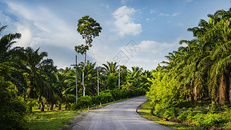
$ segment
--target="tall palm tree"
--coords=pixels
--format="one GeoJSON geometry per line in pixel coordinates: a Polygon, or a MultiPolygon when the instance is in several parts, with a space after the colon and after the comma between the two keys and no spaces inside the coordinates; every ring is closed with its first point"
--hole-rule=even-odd
{"type": "MultiPolygon", "coordinates": [[[[49,69],[55,69],[51,67],[48,69],[49,68],[46,68],[50,64],[52,64],[48,62],[54,62],[51,60],[42,60],[47,56],[47,52],[43,52],[39,53],[39,47],[38,49],[34,51],[32,48],[28,47],[25,50],[24,56],[21,57],[27,67],[24,69],[26,69],[25,72],[27,73],[28,83],[29,81],[28,88],[29,98],[31,99],[36,98],[38,97],[40,102],[42,106],[41,111],[44,111],[44,104],[42,101],[42,99],[43,97],[48,100],[53,94],[54,96],[54,91],[52,87],[51,83],[47,82],[49,81],[47,80],[50,73],[46,71],[50,70],[49,69]],[[47,62],[46,65],[46,67],[45,68],[45,62],[47,62]]],[[[32,108],[31,105],[29,110],[32,111],[32,108]]]]}
{"type": "MultiPolygon", "coordinates": [[[[20,55],[22,51],[22,48],[20,47],[16,47],[12,48],[12,45],[16,42],[15,39],[19,39],[21,36],[21,34],[17,33],[13,34],[4,35],[0,40],[0,63],[2,64],[1,66],[7,65],[11,70],[11,72],[10,74],[6,73],[4,73],[5,80],[10,81],[16,85],[17,89],[18,95],[23,94],[25,94],[26,88],[26,83],[25,79],[21,70],[22,66],[24,66],[21,61],[18,55],[20,55]]],[[[0,28],[0,34],[4,29],[8,26],[3,26],[1,27],[0,28]]]]}

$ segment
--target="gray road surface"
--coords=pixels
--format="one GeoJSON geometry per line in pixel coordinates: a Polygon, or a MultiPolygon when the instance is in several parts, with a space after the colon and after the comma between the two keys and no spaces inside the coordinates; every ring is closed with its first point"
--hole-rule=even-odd
{"type": "Polygon", "coordinates": [[[74,130],[170,130],[172,129],[148,120],[140,116],[136,113],[136,108],[146,100],[146,96],[144,96],[136,98],[130,99],[120,102],[108,105],[100,109],[95,110],[86,114],[83,119],[75,124],[72,128],[74,130]]]}

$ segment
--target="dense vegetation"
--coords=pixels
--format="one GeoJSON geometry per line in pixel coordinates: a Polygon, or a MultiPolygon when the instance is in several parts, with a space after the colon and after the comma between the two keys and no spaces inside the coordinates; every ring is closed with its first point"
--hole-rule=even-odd
{"type": "Polygon", "coordinates": [[[218,10],[212,15],[208,15],[210,21],[200,20],[198,27],[189,28],[188,31],[193,32],[194,40],[181,40],[179,44],[186,44],[187,46],[182,46],[176,51],[174,51],[167,56],[168,61],[163,62],[166,66],[159,66],[151,72],[153,78],[149,79],[152,83],[150,90],[147,94],[150,97],[153,108],[151,112],[155,115],[160,116],[166,119],[172,119],[181,122],[187,122],[187,123],[198,127],[207,128],[214,126],[218,127],[220,123],[227,122],[231,120],[229,115],[230,111],[231,95],[231,32],[231,10],[226,11],[222,10],[218,10]],[[192,108],[188,110],[184,108],[194,107],[195,106],[200,107],[201,111],[192,108]]]}
{"type": "MultiPolygon", "coordinates": [[[[150,76],[150,72],[138,67],[132,67],[132,71],[128,70],[126,66],[120,66],[120,71],[119,70],[119,66],[114,62],[108,62],[97,68],[96,63],[86,62],[86,65],[82,62],[77,65],[78,89],[78,102],[76,105],[76,68],[72,68],[68,67],[64,69],[57,69],[52,59],[47,59],[48,53],[46,52],[39,52],[39,48],[35,50],[30,47],[24,48],[19,46],[15,47],[11,47],[15,44],[15,39],[18,39],[22,36],[18,33],[15,34],[10,34],[2,36],[0,40],[0,98],[1,102],[0,109],[0,128],[5,129],[28,129],[25,117],[25,115],[32,112],[36,107],[42,111],[43,113],[45,108],[51,110],[55,109],[58,110],[74,110],[90,106],[97,105],[120,99],[142,95],[146,93],[148,85],[147,77],[150,76]],[[118,72],[120,72],[121,86],[119,90],[118,86],[118,72]],[[84,85],[83,84],[81,74],[84,70],[84,85]],[[99,96],[97,90],[97,80],[99,81],[99,96]],[[83,96],[84,87],[86,88],[86,96],[83,96]],[[99,73],[97,79],[97,71],[99,73]]],[[[0,31],[1,33],[7,26],[2,26],[0,31]]]]}
{"type": "MultiPolygon", "coordinates": [[[[165,120],[170,120],[201,128],[222,127],[221,125],[228,123],[224,128],[231,128],[230,104],[231,102],[231,32],[231,11],[219,10],[212,15],[209,15],[209,21],[201,20],[197,27],[187,29],[192,32],[195,37],[193,40],[181,40],[179,44],[186,44],[186,46],[182,46],[176,51],[174,51],[167,56],[168,61],[163,62],[165,66],[159,66],[150,72],[138,67],[132,67],[131,71],[125,66],[119,66],[114,62],[108,62],[100,66],[96,66],[96,63],[92,63],[86,60],[86,52],[92,45],[92,38],[99,35],[102,28],[94,20],[90,19],[90,22],[80,24],[78,30],[85,40],[86,43],[80,46],[76,46],[75,50],[79,53],[85,56],[84,62],[79,63],[73,68],[57,69],[52,59],[47,59],[48,52],[39,52],[39,48],[35,50],[30,47],[25,48],[21,47],[12,47],[16,40],[22,36],[18,33],[5,35],[1,37],[0,42],[0,117],[0,128],[7,129],[28,129],[26,123],[25,114],[33,112],[35,106],[43,112],[45,108],[52,110],[56,107],[55,109],[64,110],[64,109],[73,110],[84,108],[98,104],[104,103],[125,98],[143,95],[148,91],[147,94],[151,101],[151,114],[162,118],[165,120]],[[83,29],[81,25],[89,26],[91,33],[83,29]],[[100,28],[96,31],[90,23],[91,21],[100,28]],[[77,80],[78,90],[76,90],[76,69],[77,69],[77,80]],[[78,94],[78,102],[76,105],[76,91],[78,94]],[[118,83],[119,74],[120,76],[120,89],[118,83]],[[97,81],[99,81],[99,93],[97,87],[97,81]]],[[[7,26],[1,26],[0,31],[1,33],[7,26]]]]}

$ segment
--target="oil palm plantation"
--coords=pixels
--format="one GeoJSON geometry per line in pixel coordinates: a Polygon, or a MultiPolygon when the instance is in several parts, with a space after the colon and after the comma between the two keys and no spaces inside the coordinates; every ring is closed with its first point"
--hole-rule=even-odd
{"type": "Polygon", "coordinates": [[[185,43],[188,45],[185,47],[181,47],[177,50],[165,57],[170,61],[164,63],[168,64],[165,68],[171,73],[176,73],[176,78],[179,82],[184,96],[192,99],[196,100],[208,97],[222,105],[224,105],[226,101],[231,101],[230,85],[231,81],[230,75],[231,71],[230,69],[231,63],[231,58],[230,54],[231,50],[231,44],[230,40],[231,34],[230,26],[231,16],[231,10],[227,11],[219,10],[212,15],[207,15],[210,17],[209,21],[201,20],[198,27],[189,28],[188,31],[191,31],[196,38],[190,41],[182,40],[179,44],[185,43]]]}
{"type": "MultiPolygon", "coordinates": [[[[49,59],[44,60],[45,56],[46,58],[48,53],[44,52],[39,53],[39,47],[38,49],[34,51],[32,48],[28,47],[24,50],[24,54],[21,58],[26,66],[25,71],[26,78],[28,79],[28,94],[30,99],[33,99],[38,98],[40,103],[41,103],[42,107],[41,106],[41,111],[44,111],[44,101],[51,102],[51,100],[53,100],[55,93],[52,82],[55,82],[55,78],[54,73],[56,69],[57,68],[53,66],[53,60],[49,59]]],[[[29,110],[32,111],[32,108],[31,105],[29,110]]]]}

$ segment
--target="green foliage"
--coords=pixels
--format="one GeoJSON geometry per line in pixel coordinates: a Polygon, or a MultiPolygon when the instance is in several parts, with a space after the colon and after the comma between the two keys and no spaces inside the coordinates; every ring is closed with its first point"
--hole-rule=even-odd
{"type": "Polygon", "coordinates": [[[107,91],[103,92],[100,92],[99,97],[99,101],[100,99],[101,103],[106,103],[112,101],[113,101],[113,97],[111,93],[107,91]]]}
{"type": "Polygon", "coordinates": [[[76,95],[72,94],[67,94],[66,99],[67,97],[67,102],[70,103],[75,103],[76,101],[76,95]]]}
{"type": "Polygon", "coordinates": [[[28,99],[27,102],[27,106],[32,107],[33,107],[37,104],[37,100],[35,99],[28,99]]]}
{"type": "Polygon", "coordinates": [[[91,44],[93,40],[91,39],[94,38],[97,36],[99,36],[100,31],[101,33],[102,28],[98,22],[97,22],[92,18],[87,15],[78,20],[78,22],[77,26],[78,26],[77,30],[80,34],[81,36],[82,34],[83,39],[85,39],[87,44],[89,44],[91,48],[91,45],[91,44]]]}
{"type": "Polygon", "coordinates": [[[210,21],[200,20],[198,27],[189,28],[188,31],[192,32],[195,38],[191,40],[181,40],[179,44],[186,44],[186,46],[179,47],[177,51],[173,51],[166,57],[168,61],[161,62],[167,65],[165,66],[159,66],[154,70],[152,72],[152,77],[148,80],[152,83],[147,94],[150,98],[153,109],[153,114],[167,118],[173,118],[171,108],[180,107],[180,108],[184,107],[188,108],[197,106],[193,112],[192,109],[182,111],[177,118],[179,121],[190,123],[196,126],[196,127],[207,128],[214,126],[218,126],[225,121],[225,117],[222,111],[223,110],[230,112],[228,108],[221,108],[225,105],[231,103],[230,87],[231,77],[230,79],[231,72],[230,68],[231,64],[231,26],[230,22],[231,18],[231,9],[227,10],[229,11],[219,10],[212,14],[208,15],[210,21]],[[203,104],[205,102],[211,102],[215,105],[210,105],[210,109],[208,111],[203,104]]]}
{"type": "Polygon", "coordinates": [[[149,98],[150,96],[151,102],[155,108],[154,114],[155,113],[157,113],[163,109],[163,110],[169,108],[174,107],[182,101],[180,96],[179,95],[180,92],[178,86],[178,82],[174,79],[172,75],[168,75],[166,72],[156,71],[158,72],[154,71],[152,73],[153,78],[152,78],[148,80],[152,82],[152,84],[149,89],[151,90],[148,93],[147,91],[147,95],[149,98]]]}
{"type": "Polygon", "coordinates": [[[114,90],[110,90],[110,92],[112,95],[113,99],[118,100],[122,98],[122,91],[118,89],[112,89],[114,90]]]}
{"type": "Polygon", "coordinates": [[[176,118],[178,115],[178,110],[177,112],[176,108],[172,107],[174,108],[171,108],[165,109],[163,113],[163,117],[169,119],[169,120],[172,119],[176,119],[176,118]]]}
{"type": "Polygon", "coordinates": [[[86,58],[86,53],[92,45],[93,38],[97,37],[101,31],[102,29],[102,28],[98,22],[97,22],[92,18],[87,15],[78,20],[77,29],[77,30],[85,41],[85,44],[82,44],[78,46],[75,46],[75,50],[76,52],[81,54],[85,56],[84,59],[83,69],[82,72],[83,72],[82,75],[83,79],[82,80],[83,92],[83,96],[85,96],[85,90],[86,88],[84,82],[85,79],[84,78],[86,58]]]}
{"type": "Polygon", "coordinates": [[[85,96],[79,97],[78,103],[73,106],[74,108],[73,109],[75,110],[81,108],[87,108],[89,105],[89,108],[92,104],[92,97],[87,95],[85,96]]]}
{"type": "Polygon", "coordinates": [[[0,90],[0,96],[1,94],[0,103],[0,128],[3,129],[20,129],[18,130],[28,129],[27,123],[25,119],[26,109],[25,102],[20,100],[20,99],[15,98],[13,99],[5,92],[0,90]]]}
{"type": "Polygon", "coordinates": [[[212,114],[218,113],[219,107],[219,105],[218,104],[214,104],[210,107],[209,112],[212,114]]]}
{"type": "Polygon", "coordinates": [[[198,127],[207,128],[214,126],[219,126],[219,124],[226,121],[226,119],[224,115],[220,114],[201,114],[199,113],[197,114],[193,117],[192,122],[194,124],[198,127]]]}
{"type": "Polygon", "coordinates": [[[111,90],[116,88],[117,86],[117,79],[118,79],[115,73],[110,73],[107,78],[107,81],[106,82],[108,90],[111,90]]]}
{"type": "Polygon", "coordinates": [[[183,122],[184,121],[190,121],[191,120],[193,116],[193,112],[192,109],[188,109],[187,111],[182,111],[177,118],[178,119],[183,122]]]}

